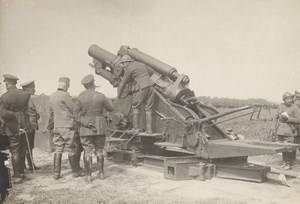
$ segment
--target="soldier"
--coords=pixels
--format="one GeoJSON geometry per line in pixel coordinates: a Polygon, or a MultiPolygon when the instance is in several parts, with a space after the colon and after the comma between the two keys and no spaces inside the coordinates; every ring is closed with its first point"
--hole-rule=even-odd
{"type": "Polygon", "coordinates": [[[85,91],[81,92],[77,99],[75,106],[74,113],[75,117],[79,120],[81,124],[80,133],[80,138],[84,151],[84,163],[86,171],[86,181],[91,182],[92,166],[92,156],[94,152],[97,157],[97,161],[99,173],[98,175],[101,180],[104,179],[104,159],[103,150],[105,142],[105,133],[106,129],[105,127],[106,123],[105,118],[103,114],[105,109],[107,111],[112,111],[113,107],[111,101],[107,99],[105,95],[99,92],[95,91],[96,85],[95,87],[94,79],[93,75],[87,75],[82,79],[81,83],[86,89],[85,91]]]}
{"type": "MultiPolygon", "coordinates": [[[[80,161],[81,153],[83,150],[82,144],[81,144],[80,140],[78,127],[74,127],[75,132],[74,135],[74,141],[76,148],[75,160],[77,165],[81,172],[81,170],[82,170],[80,166],[80,161]]],[[[47,128],[52,138],[54,137],[53,131],[54,127],[54,119],[53,112],[51,112],[48,121],[47,128]]],[[[53,151],[53,148],[52,149],[53,151]]]]}
{"type": "MultiPolygon", "coordinates": [[[[25,142],[24,148],[25,146],[26,157],[29,168],[28,169],[29,171],[33,171],[33,167],[36,171],[37,170],[41,168],[36,166],[35,165],[32,160],[32,155],[33,157],[32,150],[34,148],[35,132],[37,129],[38,131],[38,120],[40,117],[32,100],[32,98],[30,98],[28,106],[28,111],[29,119],[31,124],[31,128],[32,128],[28,133],[28,138],[29,144],[30,150],[26,144],[27,142],[25,139],[24,143],[25,142]]],[[[26,82],[20,85],[21,86],[23,91],[27,92],[31,95],[34,95],[35,93],[35,85],[34,80],[32,81],[26,82]]]]}
{"type": "MultiPolygon", "coordinates": [[[[299,143],[299,133],[297,125],[298,121],[296,120],[300,120],[300,110],[297,106],[293,104],[293,96],[291,93],[288,92],[284,93],[283,98],[284,103],[280,104],[278,108],[277,118],[278,118],[280,122],[276,132],[278,139],[279,142],[299,143]]],[[[284,163],[281,167],[285,170],[289,170],[292,169],[292,166],[296,158],[296,152],[297,151],[293,150],[289,152],[283,152],[282,156],[283,158],[284,163]]]]}
{"type": "Polygon", "coordinates": [[[54,134],[53,141],[55,147],[54,160],[54,180],[61,178],[61,165],[62,153],[65,146],[67,150],[69,162],[73,173],[72,172],[73,177],[84,176],[84,173],[80,171],[77,160],[76,149],[76,145],[74,141],[74,136],[76,129],[76,122],[73,115],[74,103],[70,95],[67,91],[70,83],[70,79],[66,77],[60,77],[59,80],[59,87],[56,92],[53,93],[50,97],[50,114],[51,116],[53,111],[53,121],[54,125],[53,134],[54,134]]]}
{"type": "Polygon", "coordinates": [[[300,108],[300,92],[299,91],[295,91],[293,101],[294,99],[294,104],[298,107],[300,108]]]}
{"type": "Polygon", "coordinates": [[[24,149],[22,141],[22,137],[25,137],[24,133],[20,133],[19,130],[22,129],[26,131],[31,129],[30,124],[29,117],[27,113],[27,110],[30,97],[30,94],[16,88],[18,78],[15,76],[7,74],[3,74],[4,80],[6,86],[7,92],[2,95],[0,99],[0,117],[4,120],[5,132],[8,137],[9,135],[10,143],[10,148],[13,170],[13,183],[21,183],[23,179],[24,173],[24,168],[25,156],[24,149]]]}
{"type": "Polygon", "coordinates": [[[123,78],[118,87],[118,97],[120,98],[124,90],[126,85],[134,80],[134,83],[132,87],[133,99],[132,110],[133,108],[133,130],[134,134],[138,134],[140,129],[139,124],[139,119],[140,111],[142,104],[145,104],[146,118],[146,134],[152,134],[152,108],[154,100],[154,94],[153,87],[154,83],[151,79],[148,72],[147,68],[144,64],[134,60],[128,55],[123,55],[119,61],[115,66],[121,66],[125,70],[123,78]]]}

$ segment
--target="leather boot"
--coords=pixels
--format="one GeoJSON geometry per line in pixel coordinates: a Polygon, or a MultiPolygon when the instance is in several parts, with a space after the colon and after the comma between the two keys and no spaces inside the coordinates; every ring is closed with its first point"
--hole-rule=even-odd
{"type": "Polygon", "coordinates": [[[100,180],[104,180],[105,179],[104,170],[104,158],[102,154],[98,156],[97,157],[97,161],[98,169],[99,171],[98,176],[100,180]]]}
{"type": "Polygon", "coordinates": [[[288,158],[288,152],[283,152],[282,154],[282,158],[284,162],[288,162],[289,161],[288,158]]]}
{"type": "Polygon", "coordinates": [[[72,176],[75,178],[77,177],[81,177],[85,176],[84,172],[81,172],[78,165],[78,160],[76,156],[77,155],[69,155],[68,157],[72,172],[72,176]]]}
{"type": "Polygon", "coordinates": [[[26,157],[27,163],[29,168],[28,169],[29,171],[33,171],[32,161],[30,155],[28,151],[26,151],[26,157]]]}
{"type": "Polygon", "coordinates": [[[292,153],[292,164],[295,162],[296,158],[297,151],[295,150],[293,150],[292,153]]]}
{"type": "Polygon", "coordinates": [[[152,134],[152,110],[147,110],[146,113],[146,134],[152,134]]]}
{"type": "Polygon", "coordinates": [[[21,161],[20,156],[18,153],[12,153],[12,158],[13,174],[14,172],[13,177],[13,183],[16,184],[22,183],[23,179],[21,175],[20,169],[21,165],[21,161]]]}
{"type": "Polygon", "coordinates": [[[20,151],[20,165],[19,163],[20,167],[20,174],[22,178],[25,178],[25,150],[24,149],[20,151]]]}
{"type": "Polygon", "coordinates": [[[61,178],[61,165],[62,153],[54,153],[54,179],[57,180],[61,178]]]}
{"type": "Polygon", "coordinates": [[[75,155],[76,167],[80,172],[82,172],[82,168],[80,166],[80,162],[81,152],[77,152],[75,155]]]}
{"type": "Polygon", "coordinates": [[[31,149],[31,157],[30,155],[28,151],[26,151],[26,158],[28,166],[29,166],[28,171],[32,172],[33,171],[33,167],[34,167],[35,170],[38,170],[42,168],[38,167],[32,162],[31,158],[32,154],[33,156],[32,151],[31,149]],[[32,163],[33,165],[32,167],[32,163]]]}
{"type": "Polygon", "coordinates": [[[283,152],[283,159],[285,163],[286,164],[281,167],[285,170],[289,170],[292,169],[292,164],[294,156],[294,153],[292,152],[283,152]]]}
{"type": "Polygon", "coordinates": [[[139,132],[139,121],[140,113],[139,109],[133,109],[133,128],[132,130],[133,134],[138,134],[139,132]]]}
{"type": "Polygon", "coordinates": [[[86,173],[85,174],[85,181],[90,182],[92,182],[91,173],[92,175],[92,157],[86,154],[84,156],[84,164],[86,173]]]}

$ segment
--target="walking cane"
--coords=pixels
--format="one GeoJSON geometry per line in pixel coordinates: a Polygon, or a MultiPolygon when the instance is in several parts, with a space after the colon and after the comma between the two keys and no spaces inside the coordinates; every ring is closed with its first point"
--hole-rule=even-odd
{"type": "Polygon", "coordinates": [[[31,158],[31,162],[33,170],[34,176],[36,176],[35,171],[35,167],[33,162],[33,158],[30,150],[30,146],[28,137],[27,133],[24,129],[20,129],[20,132],[25,134],[26,140],[27,145],[30,158],[31,158]]]}

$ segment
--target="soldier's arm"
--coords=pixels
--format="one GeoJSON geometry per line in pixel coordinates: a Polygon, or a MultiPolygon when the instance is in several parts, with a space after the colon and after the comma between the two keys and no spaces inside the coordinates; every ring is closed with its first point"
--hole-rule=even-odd
{"type": "Polygon", "coordinates": [[[122,94],[125,88],[126,84],[130,82],[131,78],[131,72],[129,72],[128,69],[125,73],[123,78],[118,87],[117,94],[117,95],[119,99],[122,94]]]}
{"type": "Polygon", "coordinates": [[[87,127],[89,123],[89,121],[88,121],[82,117],[82,106],[79,100],[76,99],[75,106],[73,112],[74,117],[76,121],[77,121],[82,125],[85,127],[87,127]]]}
{"type": "Polygon", "coordinates": [[[110,112],[113,111],[113,105],[111,101],[104,96],[104,108],[108,111],[110,112]]]}
{"type": "Polygon", "coordinates": [[[292,112],[291,116],[288,118],[287,123],[294,124],[295,124],[299,125],[300,123],[300,108],[299,108],[295,106],[295,107],[292,112]]]}
{"type": "Polygon", "coordinates": [[[7,106],[3,100],[3,99],[0,98],[0,116],[3,120],[10,119],[14,117],[15,117],[13,112],[8,110],[7,111],[7,106]]]}
{"type": "Polygon", "coordinates": [[[68,94],[64,97],[64,101],[66,106],[70,111],[73,115],[73,112],[75,105],[69,93],[66,93],[68,94]]]}
{"type": "Polygon", "coordinates": [[[32,107],[30,107],[30,104],[28,109],[31,108],[32,112],[35,116],[38,121],[40,119],[40,115],[37,110],[36,106],[33,102],[32,98],[30,98],[29,105],[31,102],[32,107]]]}
{"type": "Polygon", "coordinates": [[[47,128],[51,134],[52,134],[54,127],[54,115],[52,107],[50,107],[49,116],[50,116],[48,122],[47,128]]]}

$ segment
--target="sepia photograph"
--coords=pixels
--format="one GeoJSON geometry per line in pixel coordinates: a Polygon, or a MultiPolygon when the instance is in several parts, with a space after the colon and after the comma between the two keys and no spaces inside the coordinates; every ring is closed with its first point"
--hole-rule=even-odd
{"type": "Polygon", "coordinates": [[[181,203],[214,204],[265,204],[300,204],[300,0],[0,0],[0,203],[7,204],[73,203],[126,204],[142,203],[149,204],[181,203]]]}

